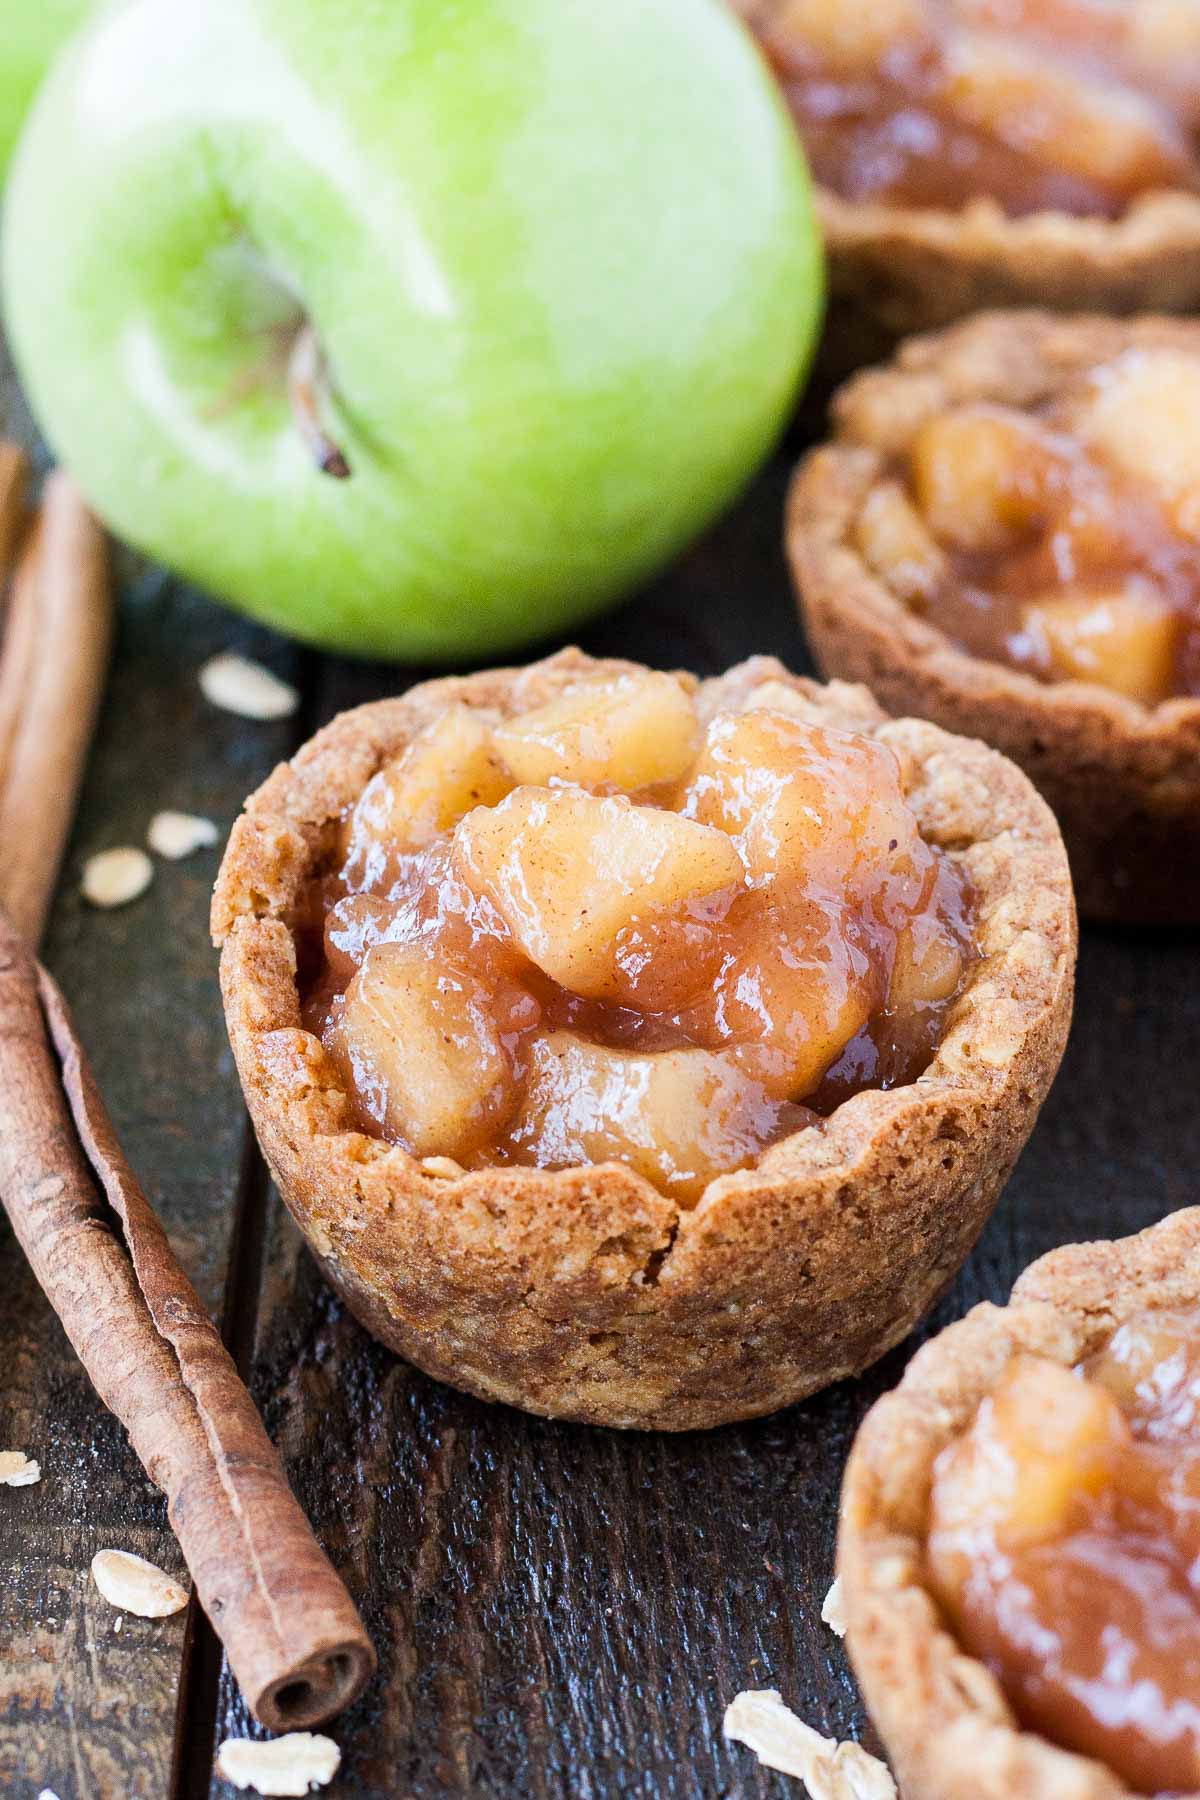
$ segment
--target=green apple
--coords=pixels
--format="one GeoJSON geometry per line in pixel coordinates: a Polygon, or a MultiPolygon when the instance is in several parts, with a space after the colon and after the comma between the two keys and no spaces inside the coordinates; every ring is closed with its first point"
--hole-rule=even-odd
{"type": "Polygon", "coordinates": [[[0,0],[0,182],[30,104],[56,52],[95,4],[95,0],[0,0]]]}
{"type": "Polygon", "coordinates": [[[821,266],[806,171],[772,77],[724,0],[130,0],[102,13],[66,51],[39,96],[10,174],[2,277],[11,338],[35,413],[101,516],[125,538],[264,621],[318,644],[365,654],[412,658],[486,655],[573,624],[639,581],[678,550],[743,484],[789,414],[818,324],[821,266]]]}

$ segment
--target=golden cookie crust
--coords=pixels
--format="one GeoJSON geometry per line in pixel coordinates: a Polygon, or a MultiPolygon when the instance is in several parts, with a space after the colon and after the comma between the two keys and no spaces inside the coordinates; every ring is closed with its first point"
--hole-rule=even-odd
{"type": "Polygon", "coordinates": [[[485,1397],[553,1416],[618,1426],[684,1430],[767,1413],[868,1364],[905,1336],[950,1281],[980,1231],[1030,1131],[1061,1058],[1070,1017],[1077,930],[1065,854],[1053,818],[1019,771],[981,744],[961,743],[924,722],[887,720],[863,689],[804,681],[759,657],[702,686],[682,675],[704,713],[736,704],[765,680],[781,682],[803,716],[873,734],[912,762],[910,798],[926,836],[963,863],[975,890],[980,953],[933,1064],[914,1086],[856,1096],[820,1126],[773,1145],[750,1169],[715,1180],[686,1212],[626,1166],[463,1171],[439,1158],[420,1164],[401,1149],[351,1129],[347,1098],[321,1042],[301,1027],[290,917],[306,881],[328,851],[333,828],[376,770],[452,702],[516,713],[539,704],[584,673],[616,673],[636,666],[566,651],[533,666],[436,681],[336,718],[253,796],[233,830],[218,879],[212,917],[231,1041],[259,1140],[286,1201],[332,1282],[375,1335],[432,1375],[485,1397]]]}
{"type": "Polygon", "coordinates": [[[1012,219],[992,199],[976,198],[958,212],[847,201],[825,188],[817,188],[817,205],[827,251],[836,334],[850,339],[838,358],[843,368],[883,353],[905,335],[937,328],[986,309],[1035,307],[1066,313],[1087,310],[1115,315],[1189,312],[1200,304],[1200,198],[1186,192],[1159,192],[1140,197],[1115,221],[1048,211],[1012,219]]]}
{"type": "Polygon", "coordinates": [[[986,739],[1023,767],[1056,812],[1068,846],[1080,909],[1084,916],[1127,923],[1200,924],[1200,699],[1180,696],[1151,708],[1095,684],[1070,681],[1051,683],[961,650],[934,624],[920,618],[867,564],[854,543],[854,526],[868,493],[887,468],[887,450],[901,451],[920,422],[950,404],[982,398],[1020,407],[1043,403],[1080,372],[1132,346],[1176,346],[1200,355],[1200,323],[1160,318],[1131,321],[1023,312],[989,314],[904,344],[892,363],[852,379],[835,398],[835,440],[811,453],[799,467],[787,504],[786,541],[806,633],[824,673],[866,683],[889,710],[932,718],[949,730],[986,739]],[[868,433],[886,448],[867,447],[868,433]]]}
{"type": "Polygon", "coordinates": [[[1022,1274],[1006,1307],[983,1304],[928,1343],[914,1356],[898,1388],[875,1404],[858,1433],[844,1478],[838,1556],[847,1625],[846,1643],[871,1716],[882,1734],[896,1777],[909,1800],[1124,1800],[1134,1792],[1103,1765],[1020,1728],[1001,1688],[984,1664],[966,1654],[949,1631],[923,1577],[932,1466],[941,1449],[965,1430],[1015,1352],[1031,1352],[1069,1366],[1098,1348],[1125,1319],[1144,1308],[1194,1302],[1200,1294],[1200,1209],[1192,1207],[1129,1239],[1064,1247],[1041,1258],[1022,1274]]]}

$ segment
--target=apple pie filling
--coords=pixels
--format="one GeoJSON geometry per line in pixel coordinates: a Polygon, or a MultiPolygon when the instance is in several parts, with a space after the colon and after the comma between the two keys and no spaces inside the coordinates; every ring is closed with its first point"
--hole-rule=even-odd
{"type": "Polygon", "coordinates": [[[1008,663],[1046,681],[1085,680],[1152,706],[1172,696],[1200,694],[1200,355],[1171,347],[1132,347],[1068,385],[1043,406],[1026,411],[988,401],[963,402],[922,420],[901,447],[884,431],[890,468],[865,501],[855,525],[856,544],[867,562],[910,607],[971,654],[1008,663]]]}
{"type": "Polygon", "coordinates": [[[943,1451],[934,1470],[929,1556],[935,1587],[966,1648],[991,1666],[1024,1723],[1064,1747],[1099,1759],[1140,1793],[1192,1792],[1200,1782],[1200,1309],[1146,1311],[1124,1324],[1102,1350],[1073,1371],[1037,1356],[1016,1356],[966,1434],[943,1451]]]}
{"type": "Polygon", "coordinates": [[[986,194],[1011,217],[1046,211],[1115,218],[1138,196],[1156,190],[1200,190],[1200,168],[1195,135],[1200,125],[1200,15],[1191,0],[879,0],[856,8],[838,0],[738,0],[781,79],[818,182],[847,200],[953,210],[986,194]]]}
{"type": "Polygon", "coordinates": [[[509,717],[459,705],[446,711],[371,780],[344,825],[335,872],[314,883],[298,934],[307,1026],[321,1036],[339,1068],[362,1128],[423,1157],[449,1157],[466,1168],[507,1164],[559,1168],[621,1159],[686,1206],[716,1176],[739,1169],[861,1088],[910,1082],[930,1061],[970,953],[969,900],[958,864],[921,838],[895,754],[874,739],[814,726],[785,685],[763,683],[746,709],[702,719],[683,680],[650,671],[581,679],[545,704],[509,717]]]}

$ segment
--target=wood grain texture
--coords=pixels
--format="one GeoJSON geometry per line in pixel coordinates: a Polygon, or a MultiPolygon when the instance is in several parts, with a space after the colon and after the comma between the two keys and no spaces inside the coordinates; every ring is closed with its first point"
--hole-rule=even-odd
{"type": "MultiPolygon", "coordinates": [[[[74,891],[82,854],[140,838],[152,810],[169,804],[228,820],[285,745],[286,733],[214,715],[196,695],[194,669],[213,650],[234,643],[294,674],[287,652],[159,576],[127,568],[113,687],[47,952],[77,1011],[124,1142],[205,1300],[221,1303],[238,1191],[245,1205],[229,1329],[300,1496],[366,1615],[382,1659],[377,1682],[333,1731],[346,1753],[336,1800],[647,1796],[647,1800],[799,1794],[719,1736],[722,1707],[740,1687],[772,1685],[818,1726],[869,1738],[838,1642],[818,1618],[832,1566],[837,1487],[848,1439],[872,1398],[897,1379],[910,1345],[874,1370],[770,1421],[677,1439],[624,1436],[526,1418],[441,1389],[372,1343],[324,1287],[278,1202],[243,1181],[243,1117],[221,1025],[204,915],[217,853],[160,868],[151,894],[124,914],[89,914],[74,891]]],[[[128,1619],[119,1638],[87,1587],[86,1562],[101,1543],[121,1543],[177,1569],[161,1503],[95,1401],[5,1235],[0,1238],[0,1438],[42,1457],[42,1486],[0,1493],[0,1793],[31,1800],[47,1785],[63,1799],[229,1800],[211,1771],[213,1737],[252,1731],[227,1674],[210,1686],[203,1634],[177,1722],[184,1627],[128,1619]]],[[[1062,1075],[998,1213],[934,1326],[986,1295],[1001,1299],[1026,1261],[1063,1240],[1128,1231],[1193,1198],[1200,1142],[1193,1076],[1200,1015],[1195,942],[1091,934],[1085,940],[1076,1028],[1062,1075]]],[[[641,599],[587,633],[584,647],[710,673],[756,649],[807,667],[778,542],[789,455],[781,455],[719,529],[641,599]]],[[[312,721],[402,685],[395,671],[307,661],[312,721]]]]}

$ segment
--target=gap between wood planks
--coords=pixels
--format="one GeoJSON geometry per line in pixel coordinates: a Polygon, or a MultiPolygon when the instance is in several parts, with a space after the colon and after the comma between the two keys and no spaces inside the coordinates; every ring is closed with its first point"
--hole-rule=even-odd
{"type": "MultiPolygon", "coordinates": [[[[245,1113],[228,1264],[221,1306],[221,1335],[247,1388],[251,1388],[252,1363],[265,1265],[271,1181],[249,1118],[245,1113]]],[[[176,1708],[169,1800],[208,1800],[212,1790],[219,1691],[223,1660],[219,1641],[193,1594],[188,1614],[176,1708]]],[[[315,651],[301,650],[298,669],[300,701],[288,754],[293,754],[316,730],[321,659],[315,651]]]]}

